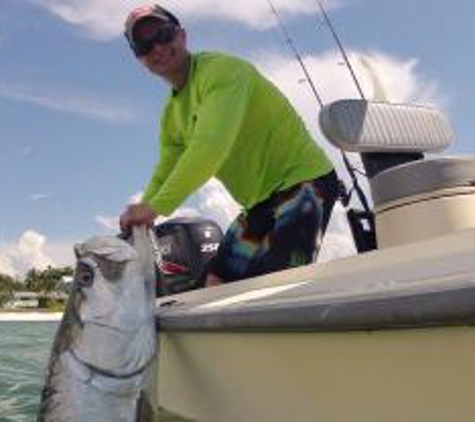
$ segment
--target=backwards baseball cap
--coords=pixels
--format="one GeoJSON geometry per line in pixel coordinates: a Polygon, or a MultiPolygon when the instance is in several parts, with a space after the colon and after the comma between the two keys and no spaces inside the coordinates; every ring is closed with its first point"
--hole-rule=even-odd
{"type": "Polygon", "coordinates": [[[137,8],[131,11],[125,23],[125,35],[130,44],[133,45],[134,43],[134,29],[137,23],[141,20],[145,18],[154,18],[162,21],[176,27],[180,27],[180,23],[177,17],[170,12],[159,5],[155,4],[156,5],[142,6],[137,8]]]}

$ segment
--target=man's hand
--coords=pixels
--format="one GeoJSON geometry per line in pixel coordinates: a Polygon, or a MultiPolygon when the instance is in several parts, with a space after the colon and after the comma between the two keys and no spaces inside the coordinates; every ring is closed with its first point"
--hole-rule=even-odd
{"type": "Polygon", "coordinates": [[[137,225],[145,225],[149,228],[153,228],[154,222],[157,216],[154,212],[150,205],[143,203],[138,204],[129,205],[124,212],[120,215],[120,227],[123,232],[130,230],[132,226],[137,225]]]}

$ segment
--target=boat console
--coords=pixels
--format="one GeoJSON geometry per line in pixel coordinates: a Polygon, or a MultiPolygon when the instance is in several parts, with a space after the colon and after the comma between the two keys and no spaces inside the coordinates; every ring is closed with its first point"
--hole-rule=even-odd
{"type": "Polygon", "coordinates": [[[367,173],[374,206],[377,246],[381,248],[427,239],[461,229],[475,227],[475,158],[464,157],[425,158],[422,154],[439,152],[449,146],[454,140],[453,132],[448,121],[441,112],[433,108],[412,105],[371,102],[364,100],[341,100],[324,107],[320,115],[320,126],[327,139],[335,146],[344,151],[361,153],[367,173]],[[398,161],[393,161],[396,154],[398,161]]]}

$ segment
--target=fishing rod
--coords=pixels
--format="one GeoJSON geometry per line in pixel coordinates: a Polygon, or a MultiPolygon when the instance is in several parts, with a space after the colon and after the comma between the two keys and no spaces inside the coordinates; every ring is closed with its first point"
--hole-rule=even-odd
{"type": "Polygon", "coordinates": [[[357,89],[361,99],[366,100],[364,93],[351,63],[341,40],[331,21],[327,12],[321,0],[316,0],[317,4],[326,24],[332,36],[335,41],[342,56],[346,66],[349,71],[353,81],[357,89]]]}
{"type": "Polygon", "coordinates": [[[286,42],[296,57],[304,73],[314,95],[319,105],[321,109],[324,105],[320,95],[317,90],[315,85],[301,56],[297,48],[285,26],[283,22],[277,9],[271,0],[267,0],[270,7],[272,11],[275,16],[283,35],[286,42]]]}
{"type": "MultiPolygon", "coordinates": [[[[358,251],[362,252],[373,249],[376,249],[377,245],[375,230],[374,214],[369,205],[365,194],[359,183],[355,173],[356,169],[352,167],[346,154],[342,153],[343,160],[352,181],[354,189],[363,208],[363,212],[352,209],[347,209],[347,216],[354,236],[358,251]],[[366,221],[369,227],[365,228],[362,222],[366,221]]],[[[346,66],[349,71],[354,84],[362,100],[366,100],[363,90],[343,44],[321,0],[316,0],[320,12],[338,48],[346,66]]],[[[371,154],[361,154],[361,159],[366,172],[365,177],[368,178],[368,169],[371,169],[371,154]]],[[[351,199],[351,191],[343,197],[347,205],[351,199]]]]}
{"type": "MultiPolygon", "coordinates": [[[[374,232],[374,223],[373,214],[363,190],[359,184],[356,174],[356,170],[351,164],[347,156],[344,151],[339,150],[342,156],[343,162],[348,173],[352,181],[353,187],[364,210],[363,213],[358,213],[354,210],[348,210],[348,216],[355,239],[367,238],[357,244],[358,251],[364,251],[375,248],[374,232]],[[370,227],[370,234],[363,228],[361,220],[367,220],[370,227]]],[[[301,56],[284,24],[282,19],[277,9],[272,0],[267,0],[270,7],[276,18],[278,24],[285,39],[298,61],[308,81],[320,108],[324,108],[324,104],[309,73],[301,56]]],[[[354,82],[362,99],[366,99],[349,59],[344,47],[324,7],[320,0],[316,0],[326,23],[330,30],[334,39],[335,40],[344,59],[345,63],[351,74],[354,82]]],[[[343,204],[347,207],[351,199],[351,190],[348,194],[342,182],[342,192],[340,193],[343,204]]]]}
{"type": "MultiPolygon", "coordinates": [[[[366,97],[360,84],[345,48],[321,0],[316,0],[320,12],[323,17],[324,21],[330,32],[339,50],[352,79],[359,94],[362,100],[366,100],[366,97]]],[[[365,211],[369,213],[371,212],[368,202],[364,193],[358,182],[357,178],[353,170],[351,171],[350,176],[352,180],[354,188],[365,211]]],[[[350,167],[354,170],[350,164],[347,156],[343,154],[346,168],[350,167]]],[[[362,154],[363,163],[366,168],[366,157],[362,154]]]]}

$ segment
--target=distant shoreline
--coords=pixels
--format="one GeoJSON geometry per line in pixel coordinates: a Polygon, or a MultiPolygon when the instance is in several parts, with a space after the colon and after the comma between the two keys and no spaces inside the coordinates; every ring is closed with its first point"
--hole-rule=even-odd
{"type": "Polygon", "coordinates": [[[39,311],[12,311],[0,310],[0,322],[51,322],[60,321],[63,315],[63,312],[39,311]]]}

